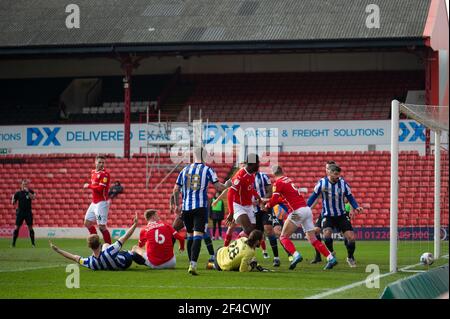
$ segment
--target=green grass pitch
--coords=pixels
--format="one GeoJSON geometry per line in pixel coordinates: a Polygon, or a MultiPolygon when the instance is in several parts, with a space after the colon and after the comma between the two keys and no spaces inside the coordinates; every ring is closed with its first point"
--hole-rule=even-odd
{"type": "MultiPolygon", "coordinates": [[[[343,242],[335,241],[335,247],[339,263],[333,270],[327,271],[322,270],[324,263],[313,265],[309,264],[315,252],[306,241],[293,241],[304,256],[304,261],[294,270],[288,270],[289,261],[283,249],[279,246],[282,265],[278,268],[272,268],[272,258],[263,260],[261,250],[257,251],[257,258],[262,265],[276,271],[267,273],[251,272],[253,273],[221,272],[206,269],[208,254],[203,242],[199,263],[200,276],[192,276],[187,273],[188,263],[186,253],[177,255],[177,265],[175,270],[153,270],[134,264],[126,271],[91,271],[80,266],[80,288],[66,288],[67,275],[66,267],[70,262],[50,249],[46,239],[37,239],[37,248],[31,248],[29,240],[19,238],[16,248],[10,248],[10,239],[0,239],[0,298],[6,299],[17,298],[76,298],[91,299],[95,298],[108,299],[113,298],[184,299],[272,299],[285,298],[289,299],[306,298],[366,279],[369,274],[365,272],[367,264],[379,265],[381,274],[388,272],[389,262],[389,242],[358,241],[355,256],[358,263],[357,268],[350,269],[345,261],[346,253],[343,242]]],[[[364,284],[348,290],[326,296],[326,298],[379,298],[388,283],[415,274],[401,272],[380,279],[380,288],[367,288],[364,284]]],[[[432,243],[401,243],[399,253],[399,265],[408,265],[417,263],[421,252],[432,251],[432,243]]],[[[84,256],[90,254],[84,239],[54,239],[53,242],[63,249],[84,256]]],[[[437,260],[432,267],[448,263],[448,257],[437,260]]],[[[448,241],[442,244],[443,255],[448,255],[448,241]]],[[[124,246],[128,249],[136,242],[131,240],[124,246]]],[[[213,241],[215,248],[221,245],[222,241],[213,241]]],[[[418,266],[414,269],[426,270],[426,266],[418,266]]]]}

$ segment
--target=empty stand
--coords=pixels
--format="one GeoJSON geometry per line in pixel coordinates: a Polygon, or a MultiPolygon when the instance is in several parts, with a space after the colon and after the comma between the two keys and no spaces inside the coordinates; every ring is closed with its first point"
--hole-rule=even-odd
{"type": "MultiPolygon", "coordinates": [[[[164,96],[164,101],[160,107],[163,121],[188,121],[189,106],[191,106],[191,118],[198,118],[201,109],[203,119],[216,122],[233,121],[311,121],[338,120],[381,120],[390,118],[390,104],[393,99],[405,100],[408,90],[424,90],[424,77],[423,71],[389,71],[371,72],[329,72],[283,73],[219,74],[182,74],[174,85],[172,81],[173,75],[133,75],[131,95],[131,121],[136,122],[140,121],[139,113],[144,113],[146,105],[164,96]],[[166,89],[170,83],[170,90],[166,89]]],[[[101,80],[102,92],[99,103],[92,106],[86,106],[78,113],[71,112],[67,118],[61,119],[57,98],[72,79],[16,80],[2,80],[2,99],[0,103],[0,118],[4,124],[24,124],[57,122],[74,123],[107,122],[123,122],[124,101],[123,78],[116,76],[97,78],[101,80]]],[[[152,118],[156,121],[156,109],[152,118]]]]}
{"type": "Polygon", "coordinates": [[[202,118],[207,119],[211,122],[238,121],[288,121],[359,120],[378,120],[389,119],[391,101],[396,98],[401,100],[405,98],[408,90],[419,90],[424,88],[424,73],[415,71],[409,72],[375,72],[293,73],[230,74],[183,75],[183,80],[194,83],[196,88],[177,118],[178,121],[186,121],[188,117],[188,107],[191,106],[192,116],[197,117],[202,111],[202,118]],[[259,110],[255,115],[254,109],[259,110]]]}

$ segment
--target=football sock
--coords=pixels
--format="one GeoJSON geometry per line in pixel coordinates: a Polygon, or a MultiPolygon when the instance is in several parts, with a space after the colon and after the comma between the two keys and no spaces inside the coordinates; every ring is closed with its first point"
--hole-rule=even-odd
{"type": "Polygon", "coordinates": [[[187,250],[189,261],[191,261],[191,256],[193,240],[193,236],[187,236],[187,250]]]}
{"type": "Polygon", "coordinates": [[[105,243],[111,244],[112,242],[111,243],[111,238],[109,230],[106,228],[103,230],[101,230],[103,237],[105,243]]]}
{"type": "Polygon", "coordinates": [[[205,233],[203,237],[204,240],[208,251],[211,256],[215,255],[214,254],[214,250],[212,241],[210,236],[208,235],[210,234],[205,233]]]}
{"type": "Polygon", "coordinates": [[[266,252],[266,247],[267,249],[265,241],[263,238],[260,243],[260,245],[263,251],[266,252]]]}
{"type": "Polygon", "coordinates": [[[230,228],[229,227],[226,233],[226,237],[224,241],[224,245],[225,247],[229,246],[230,243],[232,239],[232,234],[233,236],[234,229],[230,228]]]}
{"type": "Polygon", "coordinates": [[[220,220],[218,223],[217,230],[218,228],[219,237],[222,237],[222,224],[220,220]]]}
{"type": "Polygon", "coordinates": [[[356,243],[353,241],[349,241],[346,246],[348,254],[348,258],[354,259],[354,254],[356,243]]]}
{"type": "Polygon", "coordinates": [[[281,243],[287,252],[289,252],[293,256],[296,251],[296,249],[294,245],[291,240],[288,237],[282,236],[280,238],[281,243]]]}
{"type": "Polygon", "coordinates": [[[19,233],[19,229],[15,229],[13,233],[13,240],[12,245],[14,246],[16,245],[16,241],[19,233]]]}
{"type": "MultiPolygon", "coordinates": [[[[285,251],[288,256],[292,256],[292,254],[282,245],[281,245],[285,251]]],[[[281,242],[281,237],[280,239],[280,244],[281,242]]]]}
{"type": "Polygon", "coordinates": [[[191,262],[197,262],[200,253],[202,238],[203,236],[199,235],[201,236],[196,235],[198,236],[193,236],[193,241],[191,251],[191,262]]]}
{"type": "MultiPolygon", "coordinates": [[[[315,254],[315,259],[317,260],[321,259],[321,254],[319,250],[317,249],[315,249],[316,255],[315,254]]],[[[321,238],[320,234],[316,234],[317,241],[321,242],[321,238]]]]}
{"type": "Polygon", "coordinates": [[[213,239],[215,237],[216,231],[216,227],[217,223],[214,219],[213,221],[212,234],[213,239]]]}
{"type": "Polygon", "coordinates": [[[334,251],[333,246],[333,240],[330,236],[330,238],[325,238],[324,241],[326,246],[330,252],[333,252],[334,251]]]}
{"type": "Polygon", "coordinates": [[[328,257],[330,255],[332,256],[328,249],[327,248],[321,241],[316,240],[311,243],[313,247],[323,255],[323,256],[328,257]]]}
{"type": "Polygon", "coordinates": [[[35,244],[35,234],[33,229],[30,229],[29,232],[30,237],[32,245],[34,246],[35,244]]]}
{"type": "Polygon", "coordinates": [[[315,249],[315,260],[320,260],[321,258],[321,254],[319,250],[315,249]]]}
{"type": "Polygon", "coordinates": [[[348,242],[347,238],[345,238],[344,236],[344,244],[347,248],[348,242]]]}
{"type": "Polygon", "coordinates": [[[133,261],[138,264],[141,265],[145,265],[145,261],[144,256],[143,258],[140,254],[136,253],[133,253],[132,256],[133,261]]]}
{"type": "Polygon", "coordinates": [[[90,226],[89,228],[88,226],[88,230],[90,234],[97,234],[97,231],[95,226],[90,226]]]}
{"type": "Polygon", "coordinates": [[[273,235],[268,237],[269,238],[269,242],[271,246],[274,256],[276,259],[279,255],[278,250],[277,240],[276,236],[273,235]]]}

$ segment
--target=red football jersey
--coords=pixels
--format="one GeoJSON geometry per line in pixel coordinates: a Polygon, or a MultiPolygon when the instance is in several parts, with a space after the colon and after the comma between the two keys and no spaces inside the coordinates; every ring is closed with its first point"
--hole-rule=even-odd
{"type": "Polygon", "coordinates": [[[146,248],[148,260],[154,265],[160,265],[170,260],[174,256],[173,249],[172,237],[174,237],[180,241],[180,245],[184,250],[184,239],[173,227],[162,222],[158,221],[159,222],[149,222],[147,226],[140,231],[139,247],[143,247],[146,243],[148,248],[146,248]]]}
{"type": "Polygon", "coordinates": [[[290,178],[284,176],[278,179],[277,179],[273,187],[273,194],[267,206],[270,208],[273,207],[284,200],[293,211],[303,207],[307,206],[306,202],[304,198],[300,193],[298,189],[290,178]]]}
{"type": "Polygon", "coordinates": [[[249,174],[245,168],[241,168],[232,178],[232,184],[231,188],[235,190],[234,198],[234,202],[243,206],[248,206],[253,204],[252,199],[253,196],[258,199],[261,198],[254,187],[255,179],[255,174],[249,174]]]}
{"type": "Polygon", "coordinates": [[[91,175],[91,182],[88,187],[92,190],[92,203],[96,203],[107,200],[110,183],[110,175],[108,171],[102,170],[100,171],[92,170],[91,175]]]}

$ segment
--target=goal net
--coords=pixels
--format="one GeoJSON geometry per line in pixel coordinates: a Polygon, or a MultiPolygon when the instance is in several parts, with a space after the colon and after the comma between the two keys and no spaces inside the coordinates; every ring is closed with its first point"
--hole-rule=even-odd
{"type": "Polygon", "coordinates": [[[420,255],[426,252],[431,252],[435,258],[448,257],[448,233],[449,217],[448,184],[449,168],[448,145],[448,106],[433,106],[405,104],[392,101],[391,153],[390,238],[390,271],[425,271],[427,266],[419,265],[420,255]],[[430,147],[431,153],[427,154],[425,145],[427,128],[431,131],[430,137],[430,147]],[[405,142],[406,135],[409,139],[405,143],[399,143],[399,139],[405,142]]]}

